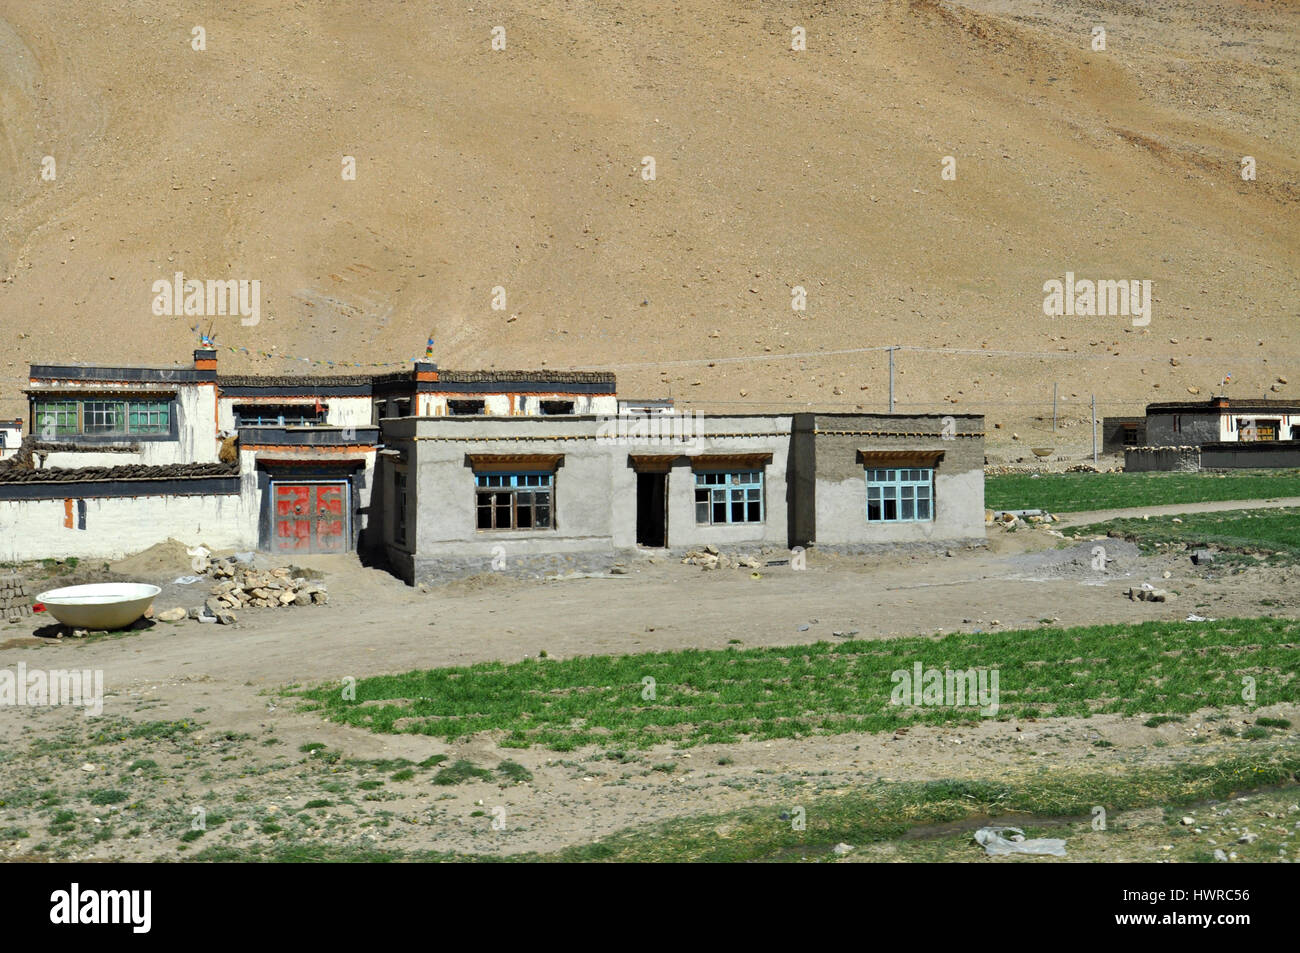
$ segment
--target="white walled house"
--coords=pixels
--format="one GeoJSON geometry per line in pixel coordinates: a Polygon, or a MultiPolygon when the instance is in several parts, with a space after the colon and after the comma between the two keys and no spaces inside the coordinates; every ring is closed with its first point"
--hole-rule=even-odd
{"type": "Polygon", "coordinates": [[[371,493],[379,444],[378,420],[399,416],[567,416],[618,409],[612,373],[527,371],[441,372],[432,362],[417,362],[414,369],[381,375],[303,376],[218,375],[216,349],[195,350],[192,367],[137,367],[86,365],[32,365],[28,389],[30,416],[28,441],[0,465],[0,560],[77,557],[115,559],[173,537],[186,544],[290,554],[351,552],[361,549],[371,516],[371,493]]]}

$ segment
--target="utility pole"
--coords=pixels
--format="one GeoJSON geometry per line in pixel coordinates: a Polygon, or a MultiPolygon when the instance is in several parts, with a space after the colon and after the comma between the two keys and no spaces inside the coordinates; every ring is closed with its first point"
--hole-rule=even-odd
{"type": "Polygon", "coordinates": [[[889,354],[889,413],[894,413],[895,405],[894,370],[894,352],[898,346],[891,346],[888,348],[889,354]]]}
{"type": "Polygon", "coordinates": [[[1052,429],[1054,433],[1057,431],[1057,409],[1058,383],[1053,383],[1053,413],[1052,417],[1053,421],[1052,425],[1052,429]]]}
{"type": "Polygon", "coordinates": [[[1094,468],[1098,462],[1097,437],[1097,424],[1096,409],[1095,392],[1091,397],[1092,438],[1092,451],[1094,468]]]}

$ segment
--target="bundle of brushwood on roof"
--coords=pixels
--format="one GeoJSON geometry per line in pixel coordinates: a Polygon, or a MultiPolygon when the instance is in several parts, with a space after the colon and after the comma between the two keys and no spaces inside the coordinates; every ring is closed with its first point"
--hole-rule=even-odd
{"type": "Polygon", "coordinates": [[[31,466],[29,453],[26,466],[18,465],[0,466],[0,483],[69,483],[187,479],[239,476],[239,466],[222,463],[191,463],[164,465],[148,465],[138,464],[108,467],[91,467],[69,468],[51,467],[38,469],[31,466]]]}
{"type": "Polygon", "coordinates": [[[607,371],[494,370],[439,370],[439,381],[459,383],[521,382],[590,383],[613,383],[616,379],[614,373],[607,371]]]}

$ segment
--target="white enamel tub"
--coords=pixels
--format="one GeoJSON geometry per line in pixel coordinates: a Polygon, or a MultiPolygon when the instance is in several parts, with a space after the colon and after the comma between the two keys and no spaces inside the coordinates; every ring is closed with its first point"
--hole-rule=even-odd
{"type": "Polygon", "coordinates": [[[36,597],[58,621],[70,627],[94,630],[111,630],[125,628],[141,618],[161,590],[158,586],[128,583],[111,583],[67,587],[43,592],[36,597]]]}

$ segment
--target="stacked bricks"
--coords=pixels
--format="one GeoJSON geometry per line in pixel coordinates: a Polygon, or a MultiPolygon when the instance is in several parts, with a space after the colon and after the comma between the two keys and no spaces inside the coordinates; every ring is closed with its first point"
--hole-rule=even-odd
{"type": "Polygon", "coordinates": [[[25,617],[32,615],[32,598],[22,576],[15,575],[0,576],[0,619],[9,622],[16,622],[25,617]]]}

